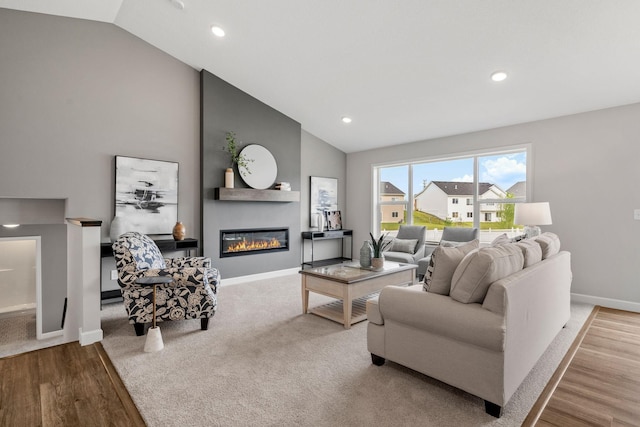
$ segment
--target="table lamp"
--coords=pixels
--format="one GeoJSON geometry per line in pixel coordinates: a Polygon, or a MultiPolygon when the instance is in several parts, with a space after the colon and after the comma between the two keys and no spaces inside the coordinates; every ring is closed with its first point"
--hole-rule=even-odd
{"type": "Polygon", "coordinates": [[[514,224],[524,225],[525,238],[531,238],[539,235],[541,232],[539,225],[551,225],[552,221],[549,202],[538,202],[534,203],[519,203],[515,204],[514,224]]]}

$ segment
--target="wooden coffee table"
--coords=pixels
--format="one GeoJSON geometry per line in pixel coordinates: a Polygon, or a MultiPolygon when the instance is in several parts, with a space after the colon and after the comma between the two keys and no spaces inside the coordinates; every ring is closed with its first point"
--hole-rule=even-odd
{"type": "Polygon", "coordinates": [[[379,291],[386,286],[393,285],[411,285],[416,283],[416,273],[417,265],[411,264],[402,264],[386,260],[383,269],[379,271],[361,268],[359,263],[345,263],[301,270],[302,302],[303,314],[308,312],[341,323],[348,329],[354,324],[366,319],[366,297],[379,291]],[[309,291],[335,298],[340,300],[308,310],[309,296],[309,291]]]}

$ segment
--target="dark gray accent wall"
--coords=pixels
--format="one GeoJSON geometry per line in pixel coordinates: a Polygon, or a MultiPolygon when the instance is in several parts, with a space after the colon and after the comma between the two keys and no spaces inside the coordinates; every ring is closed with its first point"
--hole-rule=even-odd
{"type": "MultiPolygon", "coordinates": [[[[204,255],[212,258],[214,265],[220,269],[223,279],[296,267],[300,265],[300,202],[247,202],[214,200],[214,188],[224,187],[224,173],[229,164],[229,155],[222,149],[226,145],[225,133],[229,131],[235,132],[242,148],[248,144],[260,144],[269,150],[276,159],[278,170],[276,181],[290,182],[293,191],[300,191],[301,164],[301,125],[297,122],[203,69],[201,76],[202,220],[202,246],[204,255]],[[235,229],[289,226],[290,250],[285,252],[263,253],[220,259],[219,234],[221,229],[235,229]]],[[[236,170],[235,188],[247,188],[236,170]]]]}

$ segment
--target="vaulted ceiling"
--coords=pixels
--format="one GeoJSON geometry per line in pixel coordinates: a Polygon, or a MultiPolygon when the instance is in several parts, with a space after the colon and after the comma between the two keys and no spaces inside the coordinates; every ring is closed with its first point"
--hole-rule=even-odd
{"type": "Polygon", "coordinates": [[[304,129],[347,153],[351,152],[640,102],[640,1],[632,0],[301,0],[0,0],[0,7],[113,23],[198,70],[207,70],[301,123],[304,129]],[[489,76],[500,69],[509,75],[503,82],[493,82],[489,76]],[[227,35],[220,39],[211,33],[212,24],[223,28],[227,35]],[[353,120],[347,125],[340,120],[345,115],[353,120]]]}

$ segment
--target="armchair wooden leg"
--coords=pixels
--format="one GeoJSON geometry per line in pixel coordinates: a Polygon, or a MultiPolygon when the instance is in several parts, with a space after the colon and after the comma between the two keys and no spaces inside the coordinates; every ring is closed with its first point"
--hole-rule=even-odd
{"type": "Polygon", "coordinates": [[[385,358],[378,356],[372,353],[371,354],[372,363],[377,366],[382,366],[385,362],[385,358]]]}
{"type": "Polygon", "coordinates": [[[208,330],[209,318],[201,318],[201,330],[208,330]]]}
{"type": "Polygon", "coordinates": [[[137,336],[143,336],[145,331],[145,324],[141,323],[134,323],[133,325],[137,336]]]}
{"type": "Polygon", "coordinates": [[[498,405],[491,402],[485,400],[485,412],[490,415],[496,418],[500,418],[502,414],[502,407],[498,405]]]}

